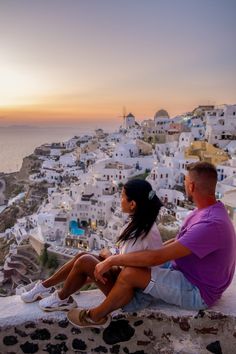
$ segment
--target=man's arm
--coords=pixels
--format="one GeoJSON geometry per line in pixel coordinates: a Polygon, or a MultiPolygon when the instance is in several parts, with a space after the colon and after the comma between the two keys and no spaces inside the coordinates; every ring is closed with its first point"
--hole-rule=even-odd
{"type": "Polygon", "coordinates": [[[179,241],[175,241],[159,249],[155,250],[148,250],[129,253],[121,255],[116,255],[109,257],[105,260],[97,264],[94,272],[95,278],[103,282],[104,282],[103,274],[107,272],[112,266],[119,266],[142,267],[150,267],[162,264],[168,261],[175,259],[181,258],[191,254],[191,251],[180,243],[179,241]]]}

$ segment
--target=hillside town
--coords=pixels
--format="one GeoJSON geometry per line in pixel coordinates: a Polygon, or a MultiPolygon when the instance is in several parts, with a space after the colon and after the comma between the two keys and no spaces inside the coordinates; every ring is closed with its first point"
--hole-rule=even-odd
{"type": "Polygon", "coordinates": [[[31,167],[27,183],[28,189],[24,188],[18,194],[9,197],[4,193],[6,181],[3,175],[0,179],[0,213],[2,226],[0,236],[1,247],[0,296],[17,293],[20,287],[38,279],[41,271],[38,258],[45,250],[57,260],[57,264],[61,264],[75,255],[79,251],[87,251],[97,253],[105,247],[115,251],[117,238],[122,227],[126,221],[126,217],[120,210],[120,196],[122,185],[132,178],[146,179],[152,186],[164,205],[157,221],[159,229],[164,240],[174,236],[186,216],[194,209],[194,205],[187,200],[184,189],[184,180],[188,164],[198,161],[205,161],[215,164],[218,173],[217,198],[224,203],[233,222],[236,227],[236,105],[200,106],[190,112],[171,118],[166,110],[161,109],[152,118],[138,122],[133,114],[124,115],[122,123],[118,131],[107,133],[99,128],[92,135],[75,136],[65,142],[45,144],[35,149],[34,154],[30,157],[31,167]],[[23,210],[22,214],[16,213],[14,225],[7,224],[6,219],[10,210],[23,210]]]}

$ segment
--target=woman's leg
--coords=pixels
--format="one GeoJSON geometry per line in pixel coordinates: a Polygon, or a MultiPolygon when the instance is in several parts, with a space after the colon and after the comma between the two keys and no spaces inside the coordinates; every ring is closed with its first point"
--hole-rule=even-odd
{"type": "Polygon", "coordinates": [[[62,300],[68,297],[74,293],[82,287],[85,283],[88,276],[92,282],[96,283],[102,292],[106,295],[110,292],[115,282],[116,278],[115,272],[112,271],[105,274],[107,279],[106,284],[101,283],[95,279],[94,274],[95,267],[99,261],[98,258],[90,254],[85,254],[82,256],[77,258],[77,259],[73,264],[72,268],[67,277],[64,283],[63,287],[58,293],[59,298],[62,300]]]}
{"type": "Polygon", "coordinates": [[[54,286],[62,282],[66,279],[73,267],[75,262],[82,256],[86,255],[88,253],[86,252],[82,252],[78,254],[72,259],[65,264],[58,270],[51,277],[47,279],[42,282],[43,286],[47,288],[53,286],[54,286]]]}

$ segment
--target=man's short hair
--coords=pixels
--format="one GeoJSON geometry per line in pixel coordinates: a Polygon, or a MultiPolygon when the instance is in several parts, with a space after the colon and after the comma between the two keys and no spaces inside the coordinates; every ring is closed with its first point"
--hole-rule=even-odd
{"type": "Polygon", "coordinates": [[[213,183],[213,180],[216,184],[217,180],[217,172],[215,167],[213,164],[206,162],[195,162],[197,163],[192,163],[186,166],[189,173],[194,172],[199,177],[204,177],[211,180],[213,183]]]}

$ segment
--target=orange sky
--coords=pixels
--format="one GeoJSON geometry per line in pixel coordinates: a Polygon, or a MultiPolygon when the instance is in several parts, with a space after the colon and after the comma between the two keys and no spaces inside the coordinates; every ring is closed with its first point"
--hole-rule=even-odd
{"type": "MultiPolygon", "coordinates": [[[[5,123],[27,123],[29,122],[34,123],[57,122],[66,123],[70,122],[72,123],[81,121],[114,120],[116,121],[121,120],[125,106],[126,113],[132,112],[136,117],[139,120],[153,117],[157,110],[168,107],[168,113],[172,116],[193,110],[198,104],[197,102],[189,104],[188,102],[182,104],[178,103],[161,104],[165,101],[163,100],[155,105],[154,105],[149,102],[137,102],[131,101],[129,105],[122,106],[122,102],[111,102],[107,104],[103,102],[99,103],[94,103],[90,105],[73,105],[61,104],[60,100],[59,103],[31,105],[8,107],[0,108],[0,122],[5,123]]],[[[207,104],[213,102],[205,101],[200,104],[207,104]]]]}
{"type": "Polygon", "coordinates": [[[186,0],[170,1],[121,0],[117,1],[103,0],[96,2],[91,0],[59,2],[55,0],[34,2],[27,0],[0,1],[0,124],[27,122],[33,123],[51,121],[68,122],[90,120],[119,120],[125,105],[127,113],[131,112],[139,119],[153,117],[156,111],[163,108],[172,116],[191,110],[200,104],[210,104],[235,103],[236,95],[236,48],[235,44],[236,24],[234,16],[236,9],[236,2],[229,0],[224,1],[218,0],[206,0],[192,1],[186,0]]]}

